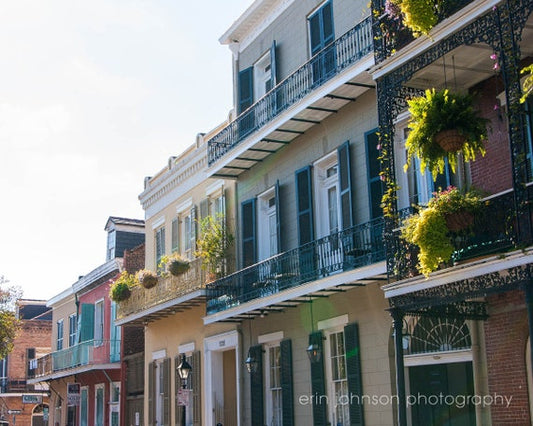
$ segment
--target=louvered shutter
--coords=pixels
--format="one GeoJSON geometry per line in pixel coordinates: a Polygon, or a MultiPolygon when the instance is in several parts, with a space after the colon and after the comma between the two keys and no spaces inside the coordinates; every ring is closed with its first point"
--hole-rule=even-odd
{"type": "Polygon", "coordinates": [[[193,416],[193,426],[202,426],[202,411],[201,388],[201,351],[197,351],[192,354],[191,360],[192,372],[192,394],[193,416]]]}
{"type": "Polygon", "coordinates": [[[252,105],[253,101],[253,67],[250,67],[239,72],[238,79],[238,86],[239,90],[238,95],[239,100],[238,107],[238,114],[242,113],[242,112],[252,105]]]}
{"type": "Polygon", "coordinates": [[[148,366],[148,426],[152,426],[155,424],[155,397],[156,399],[155,392],[155,369],[156,367],[155,362],[150,362],[148,366]]]}
{"type": "Polygon", "coordinates": [[[306,281],[314,278],[315,264],[315,251],[313,245],[306,244],[314,240],[313,211],[312,189],[311,172],[311,166],[308,166],[295,172],[296,178],[296,194],[297,220],[299,248],[299,257],[300,279],[306,281]]]}
{"type": "Polygon", "coordinates": [[[161,366],[162,381],[163,390],[162,388],[163,398],[163,415],[162,422],[164,426],[170,425],[170,397],[171,393],[170,382],[170,358],[165,358],[161,366]]]}
{"type": "Polygon", "coordinates": [[[178,405],[178,392],[182,387],[182,381],[177,369],[180,364],[182,360],[182,354],[178,354],[174,359],[175,366],[174,370],[175,374],[175,395],[174,399],[175,415],[175,426],[182,426],[182,414],[183,406],[178,405]]]}
{"type": "Polygon", "coordinates": [[[171,227],[171,248],[172,252],[179,252],[179,222],[178,218],[176,218],[172,220],[171,227]]]}
{"type": "Polygon", "coordinates": [[[271,76],[272,88],[276,86],[277,82],[277,68],[276,41],[274,40],[271,46],[270,52],[271,70],[271,76]]]}
{"type": "Polygon", "coordinates": [[[264,398],[263,375],[263,356],[262,345],[257,345],[250,348],[250,354],[257,362],[257,368],[255,372],[250,373],[251,393],[252,426],[264,426],[264,398]]]}
{"type": "Polygon", "coordinates": [[[200,202],[200,221],[201,221],[206,217],[209,215],[209,199],[206,198],[200,202]]]}
{"type": "Polygon", "coordinates": [[[276,222],[277,244],[277,252],[282,254],[283,250],[282,248],[281,227],[281,220],[280,197],[280,190],[279,179],[275,186],[275,202],[276,222]]]}
{"type": "Polygon", "coordinates": [[[369,198],[370,213],[371,219],[377,218],[382,216],[381,202],[383,194],[383,184],[380,177],[380,173],[381,167],[379,158],[380,153],[377,147],[379,143],[379,139],[377,134],[377,130],[374,130],[365,134],[365,139],[367,162],[367,175],[369,198]]]}
{"type": "Polygon", "coordinates": [[[191,248],[193,252],[197,250],[196,243],[198,232],[198,218],[197,207],[193,206],[190,213],[191,217],[191,248]]]}
{"type": "Polygon", "coordinates": [[[337,148],[339,172],[338,176],[340,192],[341,218],[342,222],[341,225],[341,229],[348,229],[354,225],[353,216],[352,191],[351,171],[350,150],[349,142],[347,141],[337,148]]]}
{"type": "Polygon", "coordinates": [[[243,268],[253,264],[257,262],[256,233],[256,199],[251,199],[246,201],[242,202],[241,206],[242,228],[242,264],[243,268]]]}
{"type": "Polygon", "coordinates": [[[94,304],[85,304],[85,303],[81,305],[81,323],[80,338],[80,342],[83,342],[91,340],[94,338],[94,316],[95,308],[94,304]]]}
{"type": "Polygon", "coordinates": [[[293,390],[293,380],[292,357],[292,347],[290,338],[280,341],[280,356],[282,399],[282,417],[284,426],[290,426],[294,425],[294,413],[293,390]]]}
{"type": "Polygon", "coordinates": [[[361,357],[359,340],[358,323],[352,323],[345,326],[344,330],[346,359],[346,365],[348,385],[348,392],[351,402],[349,406],[350,416],[350,426],[364,426],[364,420],[363,405],[357,402],[362,400],[363,392],[362,387],[361,357]],[[357,398],[351,398],[352,395],[357,396],[357,398]]]}
{"type": "MultiPolygon", "coordinates": [[[[311,384],[313,399],[313,426],[322,426],[327,424],[327,401],[325,397],[326,395],[325,378],[323,356],[321,356],[319,360],[315,362],[310,362],[311,368],[311,384]]],[[[309,337],[309,345],[316,344],[323,355],[323,336],[321,331],[313,332],[309,337]]]]}

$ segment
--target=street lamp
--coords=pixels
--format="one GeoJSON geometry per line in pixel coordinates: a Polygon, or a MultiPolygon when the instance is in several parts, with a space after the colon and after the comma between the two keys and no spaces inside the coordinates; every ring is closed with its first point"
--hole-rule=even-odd
{"type": "MultiPolygon", "coordinates": [[[[191,365],[187,362],[185,354],[183,353],[181,363],[176,367],[179,376],[182,381],[182,388],[184,391],[187,387],[188,378],[192,370],[191,365]]],[[[182,425],[185,426],[186,424],[186,405],[183,405],[182,418],[182,425]]]]}

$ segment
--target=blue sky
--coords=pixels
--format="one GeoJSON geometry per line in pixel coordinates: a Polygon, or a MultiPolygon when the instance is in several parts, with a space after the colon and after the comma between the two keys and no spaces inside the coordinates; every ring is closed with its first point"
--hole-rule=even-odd
{"type": "Polygon", "coordinates": [[[0,3],[0,189],[1,197],[0,274],[22,288],[27,298],[47,299],[64,290],[77,279],[105,261],[106,235],[103,228],[109,215],[144,218],[137,196],[143,190],[143,179],[161,169],[170,155],[175,155],[194,142],[196,133],[209,131],[226,118],[232,104],[231,54],[228,48],[219,44],[218,39],[253,1],[247,0],[188,2],[164,0],[99,0],[83,1],[61,0],[20,0],[0,3]]]}

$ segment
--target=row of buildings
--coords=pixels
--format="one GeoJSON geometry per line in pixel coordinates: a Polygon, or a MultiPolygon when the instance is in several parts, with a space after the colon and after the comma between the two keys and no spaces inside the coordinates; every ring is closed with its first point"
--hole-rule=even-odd
{"type": "Polygon", "coordinates": [[[50,385],[50,419],[56,425],[381,425],[531,425],[533,401],[531,373],[533,314],[531,274],[533,234],[531,224],[532,139],[531,102],[521,103],[521,70],[533,58],[533,0],[453,0],[439,8],[438,21],[428,36],[414,38],[388,10],[388,2],[359,0],[256,0],[219,39],[232,51],[234,107],[225,123],[205,134],[152,177],[146,178],[140,200],[145,213],[144,223],[116,218],[109,219],[108,261],[47,303],[53,308],[52,354],[37,359],[33,382],[50,385]],[[460,155],[455,172],[448,165],[435,181],[413,161],[406,171],[407,99],[429,88],[476,93],[476,107],[490,123],[486,154],[467,164],[460,155]],[[469,234],[461,236],[451,261],[427,277],[417,273],[415,252],[397,236],[401,218],[411,205],[425,205],[435,190],[450,186],[483,190],[486,204],[469,234]],[[178,277],[161,275],[155,288],[134,287],[129,298],[116,304],[107,298],[109,286],[122,270],[157,269],[162,256],[177,253],[190,261],[190,269],[178,277]],[[198,224],[210,214],[222,222],[235,241],[225,259],[209,275],[195,254],[201,234],[198,224]],[[119,227],[126,227],[124,237],[144,233],[145,246],[136,241],[119,250],[119,227]],[[192,369],[186,382],[178,374],[185,364],[192,369]],[[388,195],[388,216],[383,216],[382,195],[388,195]]]}

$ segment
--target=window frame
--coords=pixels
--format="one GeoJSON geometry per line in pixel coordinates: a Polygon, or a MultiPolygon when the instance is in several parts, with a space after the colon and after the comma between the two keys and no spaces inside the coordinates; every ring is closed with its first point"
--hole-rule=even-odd
{"type": "Polygon", "coordinates": [[[93,337],[94,341],[94,347],[102,346],[104,344],[105,328],[105,302],[104,298],[97,300],[94,304],[95,308],[94,309],[94,333],[93,337]],[[99,305],[101,307],[101,311],[100,318],[97,314],[99,305]]]}
{"type": "Polygon", "coordinates": [[[94,386],[94,425],[97,426],[104,426],[105,422],[105,383],[99,383],[94,386]],[[98,422],[98,415],[99,409],[98,411],[99,406],[98,401],[98,392],[101,388],[102,392],[102,399],[101,406],[102,412],[101,410],[102,416],[102,422],[100,425],[98,422]]]}
{"type": "Polygon", "coordinates": [[[64,347],[64,318],[60,319],[56,322],[56,350],[59,351],[63,349],[64,347]]]}
{"type": "MultiPolygon", "coordinates": [[[[340,325],[324,330],[325,343],[324,348],[326,392],[330,403],[328,405],[328,419],[331,424],[339,424],[335,422],[336,418],[336,406],[335,383],[343,382],[348,395],[349,390],[347,364],[346,359],[346,338],[344,330],[344,325],[340,325]],[[344,371],[345,377],[341,380],[333,381],[331,342],[331,336],[341,334],[343,337],[343,344],[344,352],[343,356],[344,362],[344,371]]],[[[346,425],[350,425],[350,420],[349,403],[344,408],[347,419],[346,425]]]]}
{"type": "Polygon", "coordinates": [[[282,366],[281,361],[281,341],[279,340],[274,341],[263,344],[264,356],[264,375],[265,409],[265,420],[268,425],[282,426],[283,422],[283,399],[281,377],[281,370],[282,366]],[[279,352],[278,357],[278,378],[279,382],[276,388],[271,387],[271,355],[270,350],[277,348],[279,352]],[[274,390],[279,393],[278,423],[275,423],[274,418],[274,405],[273,392],[274,390]]]}
{"type": "Polygon", "coordinates": [[[74,313],[74,314],[69,315],[69,347],[75,346],[77,343],[78,321],[78,315],[74,313]]]}
{"type": "Polygon", "coordinates": [[[278,240],[277,219],[276,203],[280,201],[276,199],[276,188],[273,186],[259,195],[257,198],[257,239],[258,261],[267,259],[279,253],[278,240]],[[274,220],[273,225],[275,233],[272,233],[270,220],[273,216],[274,220]],[[271,206],[270,203],[272,199],[275,200],[271,206]],[[275,237],[273,242],[271,239],[275,237]]]}

